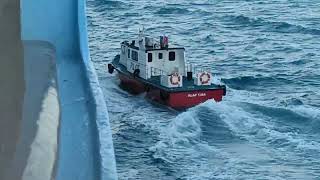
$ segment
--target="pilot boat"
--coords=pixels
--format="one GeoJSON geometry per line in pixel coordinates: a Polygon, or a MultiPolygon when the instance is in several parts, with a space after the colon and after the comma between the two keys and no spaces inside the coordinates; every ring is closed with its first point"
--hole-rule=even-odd
{"type": "Polygon", "coordinates": [[[116,69],[120,82],[120,86],[130,92],[135,94],[146,93],[147,98],[175,109],[185,109],[199,104],[208,100],[213,100],[217,102],[221,101],[226,94],[226,86],[220,83],[214,83],[212,73],[207,69],[195,67],[191,64],[186,62],[185,55],[185,47],[169,47],[169,40],[167,36],[160,36],[159,42],[153,38],[145,36],[143,31],[139,30],[139,34],[138,39],[130,41],[123,41],[121,44],[121,51],[108,66],[108,72],[113,73],[116,69]]]}

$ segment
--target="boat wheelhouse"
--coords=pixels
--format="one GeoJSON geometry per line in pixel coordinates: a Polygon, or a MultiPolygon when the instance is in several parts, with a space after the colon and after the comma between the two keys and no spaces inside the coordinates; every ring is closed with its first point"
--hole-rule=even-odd
{"type": "Polygon", "coordinates": [[[213,76],[210,71],[202,68],[193,67],[192,64],[188,64],[185,59],[185,48],[181,47],[169,47],[169,41],[167,36],[160,36],[159,42],[150,37],[146,37],[141,30],[137,40],[127,41],[122,42],[120,54],[115,57],[111,64],[107,64],[110,74],[116,69],[120,78],[122,87],[133,93],[147,92],[147,97],[151,99],[174,108],[188,108],[203,102],[209,99],[213,99],[216,101],[221,101],[223,96],[226,94],[226,89],[224,85],[212,83],[213,76]]]}

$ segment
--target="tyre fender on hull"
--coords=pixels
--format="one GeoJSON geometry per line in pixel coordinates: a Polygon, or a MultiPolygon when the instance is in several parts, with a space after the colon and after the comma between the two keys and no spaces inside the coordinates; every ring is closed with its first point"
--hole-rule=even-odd
{"type": "Polygon", "coordinates": [[[111,75],[113,73],[115,68],[114,68],[112,64],[108,64],[108,71],[111,75]]]}
{"type": "Polygon", "coordinates": [[[227,95],[226,94],[226,86],[224,85],[219,86],[223,89],[223,96],[227,95]]]}
{"type": "Polygon", "coordinates": [[[139,77],[140,71],[140,69],[135,69],[133,73],[134,78],[135,77],[139,77]]]}
{"type": "Polygon", "coordinates": [[[145,87],[145,91],[148,92],[150,91],[150,86],[146,85],[145,87]]]}
{"type": "Polygon", "coordinates": [[[169,94],[166,92],[162,90],[160,92],[160,98],[164,101],[168,99],[169,98],[169,94]]]}

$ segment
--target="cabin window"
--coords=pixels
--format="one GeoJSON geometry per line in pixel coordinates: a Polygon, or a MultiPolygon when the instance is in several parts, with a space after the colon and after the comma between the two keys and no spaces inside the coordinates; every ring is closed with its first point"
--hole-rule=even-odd
{"type": "Polygon", "coordinates": [[[152,62],[152,53],[148,53],[148,62],[152,62]]]}
{"type": "Polygon", "coordinates": [[[169,52],[169,61],[174,61],[175,59],[175,52],[169,52]]]}
{"type": "Polygon", "coordinates": [[[158,55],[158,59],[163,59],[163,53],[159,53],[158,55]]]}
{"type": "Polygon", "coordinates": [[[128,49],[128,58],[130,58],[130,49],[128,49]]]}
{"type": "Polygon", "coordinates": [[[134,51],[132,51],[132,60],[137,61],[138,61],[138,52],[134,51]]]}

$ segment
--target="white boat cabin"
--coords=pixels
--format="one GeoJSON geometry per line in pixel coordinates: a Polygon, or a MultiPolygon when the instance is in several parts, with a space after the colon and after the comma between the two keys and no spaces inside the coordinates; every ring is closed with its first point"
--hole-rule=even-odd
{"type": "MultiPolygon", "coordinates": [[[[126,67],[129,72],[133,73],[137,72],[140,77],[147,80],[155,76],[160,76],[161,85],[168,87],[183,87],[183,77],[188,75],[186,67],[185,54],[185,49],[182,47],[169,47],[168,40],[166,36],[160,36],[160,42],[156,42],[154,39],[144,36],[143,32],[140,31],[138,39],[130,42],[126,41],[122,42],[121,44],[120,63],[126,67]]],[[[200,77],[195,76],[194,81],[194,85],[210,85],[211,83],[210,76],[208,72],[208,80],[205,84],[200,82],[200,77]]],[[[192,76],[193,76],[191,71],[191,79],[193,79],[192,76]]]]}

